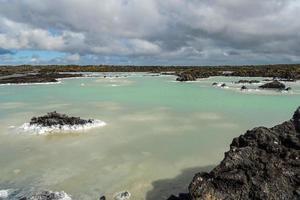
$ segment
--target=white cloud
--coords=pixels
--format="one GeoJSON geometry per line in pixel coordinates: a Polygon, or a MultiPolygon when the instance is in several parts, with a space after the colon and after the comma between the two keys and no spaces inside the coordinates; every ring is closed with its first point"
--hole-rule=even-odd
{"type": "Polygon", "coordinates": [[[152,62],[161,62],[170,61],[170,57],[177,62],[181,59],[187,61],[191,59],[196,63],[202,64],[209,63],[224,64],[232,62],[232,54],[226,52],[234,52],[234,58],[246,63],[261,62],[277,62],[279,57],[286,62],[294,62],[299,57],[300,27],[298,20],[300,16],[300,2],[293,0],[271,0],[267,1],[255,0],[150,0],[56,0],[0,0],[0,49],[19,49],[52,50],[64,52],[74,55],[92,55],[102,57],[113,57],[117,56],[140,62],[152,62]]]}
{"type": "Polygon", "coordinates": [[[77,52],[76,54],[72,54],[67,56],[66,57],[65,59],[69,62],[71,63],[76,62],[78,62],[80,59],[81,58],[79,54],[77,52]]]}

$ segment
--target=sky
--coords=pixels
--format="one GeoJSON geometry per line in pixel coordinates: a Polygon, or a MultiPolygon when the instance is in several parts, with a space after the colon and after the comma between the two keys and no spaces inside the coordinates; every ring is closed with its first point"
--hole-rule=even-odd
{"type": "Polygon", "coordinates": [[[78,64],[82,65],[91,64],[146,65],[236,65],[259,64],[300,63],[300,0],[294,0],[0,0],[0,65],[39,64],[78,64]]]}

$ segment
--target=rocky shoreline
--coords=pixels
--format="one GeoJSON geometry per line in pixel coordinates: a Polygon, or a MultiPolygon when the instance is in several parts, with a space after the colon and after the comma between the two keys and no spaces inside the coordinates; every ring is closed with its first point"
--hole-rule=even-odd
{"type": "Polygon", "coordinates": [[[48,73],[75,72],[144,72],[159,73],[162,75],[178,75],[178,81],[184,81],[195,80],[198,78],[206,78],[212,76],[228,76],[251,77],[274,77],[282,80],[283,81],[289,81],[300,80],[300,64],[278,64],[276,65],[267,65],[223,66],[140,66],[94,65],[81,66],[75,65],[47,65],[33,66],[29,65],[13,66],[0,66],[0,77],[9,75],[18,74],[39,73],[43,73],[50,74],[48,73]]]}
{"type": "Polygon", "coordinates": [[[39,73],[37,74],[30,74],[17,76],[2,78],[0,78],[0,84],[17,84],[36,83],[53,83],[58,82],[58,79],[65,78],[81,77],[84,75],[80,74],[74,74],[56,73],[39,73]]]}
{"type": "Polygon", "coordinates": [[[168,200],[221,200],[226,199],[230,200],[243,199],[269,199],[296,200],[300,199],[300,106],[295,112],[292,119],[272,128],[260,127],[247,131],[245,134],[233,139],[229,151],[225,153],[225,157],[218,166],[208,173],[200,173],[196,174],[189,186],[189,193],[183,194],[176,196],[172,195],[168,200]]]}

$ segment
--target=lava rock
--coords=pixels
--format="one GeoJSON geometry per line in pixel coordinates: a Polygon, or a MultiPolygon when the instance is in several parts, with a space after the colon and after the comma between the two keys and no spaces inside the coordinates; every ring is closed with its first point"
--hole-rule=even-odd
{"type": "Polygon", "coordinates": [[[106,197],[104,196],[102,196],[98,199],[101,200],[106,200],[106,197]]]}
{"type": "Polygon", "coordinates": [[[255,83],[259,83],[261,81],[255,80],[240,80],[235,83],[237,84],[239,84],[244,83],[242,84],[247,83],[251,84],[255,83]]]}
{"type": "Polygon", "coordinates": [[[226,84],[224,83],[220,86],[222,87],[226,87],[226,84]]]}
{"type": "Polygon", "coordinates": [[[176,80],[181,82],[188,81],[195,81],[197,79],[194,75],[193,77],[193,74],[185,73],[180,73],[182,74],[178,74],[178,78],[176,80]]]}
{"type": "Polygon", "coordinates": [[[289,91],[293,89],[290,87],[288,87],[284,90],[289,91]]]}
{"type": "Polygon", "coordinates": [[[285,89],[286,86],[282,83],[276,80],[275,81],[268,83],[267,83],[263,85],[259,86],[259,88],[266,89],[277,89],[281,90],[285,89]]]}
{"type": "Polygon", "coordinates": [[[126,200],[130,199],[131,195],[130,192],[126,191],[122,192],[121,192],[115,195],[114,198],[116,200],[126,200]]]}
{"type": "Polygon", "coordinates": [[[217,86],[218,84],[219,83],[215,82],[211,85],[213,86],[217,86]]]}
{"type": "Polygon", "coordinates": [[[19,200],[71,200],[71,196],[70,198],[65,192],[58,192],[46,191],[42,191],[44,192],[37,193],[22,197],[19,198],[19,200]]]}
{"type": "Polygon", "coordinates": [[[292,119],[272,128],[259,127],[248,131],[244,134],[232,140],[229,151],[225,153],[225,157],[222,162],[209,173],[197,173],[189,186],[189,192],[193,200],[209,200],[213,199],[217,200],[222,199],[232,200],[241,199],[245,200],[256,199],[263,199],[272,200],[270,199],[296,200],[300,199],[300,107],[295,112],[292,119]]]}
{"type": "Polygon", "coordinates": [[[249,89],[245,86],[242,86],[241,89],[242,90],[244,90],[249,89]]]}
{"type": "Polygon", "coordinates": [[[59,126],[68,125],[72,126],[75,125],[84,125],[89,123],[93,123],[93,120],[91,119],[88,120],[82,119],[78,117],[70,117],[64,114],[57,113],[56,111],[52,112],[51,112],[43,116],[37,117],[33,117],[30,122],[30,125],[38,125],[46,127],[56,126],[59,125],[59,126]]]}
{"type": "Polygon", "coordinates": [[[74,74],[56,73],[40,73],[36,74],[29,74],[21,76],[17,76],[5,78],[0,79],[0,84],[15,84],[34,83],[41,83],[54,82],[58,82],[57,78],[66,78],[77,77],[81,77],[84,75],[80,74],[74,74]]]}
{"type": "Polygon", "coordinates": [[[294,113],[293,118],[293,120],[292,118],[295,127],[298,132],[300,133],[300,106],[294,113]]]}

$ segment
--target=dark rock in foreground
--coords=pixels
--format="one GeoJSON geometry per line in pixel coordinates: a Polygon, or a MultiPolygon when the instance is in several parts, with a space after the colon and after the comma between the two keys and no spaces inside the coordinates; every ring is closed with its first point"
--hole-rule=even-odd
{"type": "Polygon", "coordinates": [[[189,195],[194,200],[238,200],[250,200],[254,199],[261,200],[300,200],[300,106],[293,115],[293,119],[285,122],[272,128],[259,127],[249,131],[237,138],[233,140],[229,151],[225,153],[225,157],[223,161],[209,173],[202,173],[196,174],[189,187],[189,193],[184,197],[176,197],[172,195],[169,199],[186,200],[189,195]]]}
{"type": "Polygon", "coordinates": [[[276,80],[275,81],[268,83],[267,83],[263,85],[259,86],[259,88],[266,89],[277,89],[281,90],[285,89],[286,86],[282,83],[276,80]]]}
{"type": "Polygon", "coordinates": [[[64,114],[57,113],[56,111],[52,112],[51,112],[44,116],[37,117],[33,117],[30,122],[30,125],[38,125],[48,127],[55,126],[60,125],[58,126],[69,125],[71,126],[76,125],[84,125],[88,123],[93,123],[93,120],[91,119],[88,120],[82,119],[78,117],[70,117],[64,114]]]}
{"type": "Polygon", "coordinates": [[[40,73],[38,74],[30,74],[23,76],[17,76],[13,77],[5,78],[0,79],[0,84],[15,84],[34,83],[41,83],[54,82],[58,82],[58,80],[56,79],[63,78],[80,77],[83,75],[81,74],[69,74],[51,73],[40,73]]]}

